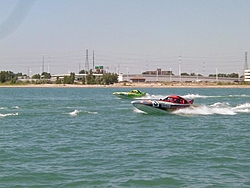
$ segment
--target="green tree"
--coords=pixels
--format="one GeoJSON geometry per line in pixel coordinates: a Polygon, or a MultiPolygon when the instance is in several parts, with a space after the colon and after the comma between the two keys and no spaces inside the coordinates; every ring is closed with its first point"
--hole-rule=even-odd
{"type": "Polygon", "coordinates": [[[11,71],[1,71],[0,74],[0,82],[3,83],[8,82],[15,83],[17,79],[17,76],[11,71]]]}
{"type": "Polygon", "coordinates": [[[82,84],[86,85],[84,84],[86,84],[86,80],[84,75],[82,78],[82,84]]]}
{"type": "Polygon", "coordinates": [[[79,74],[83,74],[87,73],[88,75],[88,72],[84,70],[80,70],[79,73],[79,74]]]}
{"type": "Polygon", "coordinates": [[[87,74],[86,79],[86,84],[90,84],[91,82],[92,74],[87,74]]]}
{"type": "Polygon", "coordinates": [[[40,74],[36,74],[32,76],[32,79],[40,79],[41,78],[40,74]]]}
{"type": "Polygon", "coordinates": [[[103,74],[103,80],[104,84],[108,85],[111,84],[119,82],[118,81],[118,75],[114,73],[107,73],[103,74]]]}
{"type": "Polygon", "coordinates": [[[239,76],[239,74],[237,73],[230,73],[232,74],[228,74],[228,77],[234,78],[238,78],[239,76]]]}
{"type": "Polygon", "coordinates": [[[41,74],[41,78],[46,79],[50,79],[51,78],[51,74],[46,72],[44,72],[41,74]]]}
{"type": "Polygon", "coordinates": [[[55,83],[58,84],[62,84],[62,80],[58,77],[57,76],[55,83]]]}
{"type": "Polygon", "coordinates": [[[191,76],[187,73],[181,73],[181,76],[191,76]]]}
{"type": "Polygon", "coordinates": [[[73,84],[75,79],[75,73],[70,73],[70,76],[64,76],[63,83],[64,84],[73,84]]]}

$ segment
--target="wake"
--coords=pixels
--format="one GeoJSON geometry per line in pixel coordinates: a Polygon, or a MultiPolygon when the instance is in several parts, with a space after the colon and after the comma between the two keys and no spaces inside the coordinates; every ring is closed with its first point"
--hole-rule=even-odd
{"type": "MultiPolygon", "coordinates": [[[[179,95],[182,97],[188,99],[199,99],[216,98],[250,98],[250,95],[243,94],[241,95],[223,95],[225,96],[221,95],[208,95],[192,94],[187,94],[185,95],[179,95]]],[[[168,96],[173,94],[159,95],[149,95],[149,94],[143,97],[134,98],[138,100],[143,99],[147,99],[151,100],[156,99],[154,100],[163,99],[167,97],[168,96]]]]}
{"type": "Polygon", "coordinates": [[[209,105],[193,106],[189,108],[180,109],[173,112],[172,112],[173,114],[184,115],[211,115],[215,114],[224,115],[235,115],[239,113],[250,113],[250,103],[241,104],[234,107],[230,106],[230,104],[228,103],[222,103],[218,102],[211,105],[209,105]]]}

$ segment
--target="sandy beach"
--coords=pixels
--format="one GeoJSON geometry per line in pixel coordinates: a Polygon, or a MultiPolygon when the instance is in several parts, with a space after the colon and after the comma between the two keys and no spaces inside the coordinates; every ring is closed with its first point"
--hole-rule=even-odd
{"type": "Polygon", "coordinates": [[[114,83],[116,84],[108,85],[92,85],[72,84],[34,84],[14,85],[0,85],[0,88],[4,88],[11,87],[16,88],[14,87],[29,88],[250,88],[250,85],[230,84],[224,84],[208,83],[210,84],[204,83],[181,83],[183,84],[177,83],[170,84],[158,83],[114,83]]]}

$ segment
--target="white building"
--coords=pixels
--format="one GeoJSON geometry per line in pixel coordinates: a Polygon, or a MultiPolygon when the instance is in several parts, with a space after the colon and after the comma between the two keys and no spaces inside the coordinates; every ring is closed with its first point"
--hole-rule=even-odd
{"type": "Polygon", "coordinates": [[[244,70],[244,81],[250,81],[250,70],[244,70]]]}
{"type": "Polygon", "coordinates": [[[123,82],[123,74],[122,73],[118,75],[118,82],[123,82]]]}

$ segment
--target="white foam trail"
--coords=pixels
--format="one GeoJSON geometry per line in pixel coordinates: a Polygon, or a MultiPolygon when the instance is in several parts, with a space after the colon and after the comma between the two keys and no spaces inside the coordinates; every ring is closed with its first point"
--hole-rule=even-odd
{"type": "Polygon", "coordinates": [[[213,114],[228,115],[236,115],[236,111],[235,113],[232,109],[228,108],[211,108],[211,110],[213,113],[213,114]]]}
{"type": "MultiPolygon", "coordinates": [[[[188,99],[203,98],[209,98],[218,97],[222,97],[220,96],[208,96],[196,94],[187,94],[185,95],[181,95],[181,97],[188,99]]],[[[150,98],[157,99],[161,99],[159,98],[163,99],[170,95],[173,95],[171,94],[168,94],[164,95],[150,95],[144,98],[152,99],[150,98]]]]}
{"type": "Polygon", "coordinates": [[[230,97],[234,97],[249,98],[250,96],[250,95],[244,95],[246,94],[239,95],[235,95],[221,96],[210,96],[195,94],[189,94],[181,96],[184,98],[190,99],[201,98],[205,98],[203,99],[208,98],[215,98],[230,97]]]}
{"type": "Polygon", "coordinates": [[[205,106],[201,106],[199,107],[193,107],[181,109],[178,110],[171,113],[182,115],[210,115],[214,113],[207,107],[205,106]]]}
{"type": "Polygon", "coordinates": [[[208,106],[202,105],[204,106],[194,107],[186,108],[178,110],[173,112],[174,114],[187,115],[211,115],[215,114],[226,115],[234,115],[237,113],[232,110],[233,109],[227,108],[221,108],[208,106]]]}
{"type": "Polygon", "coordinates": [[[221,102],[223,103],[220,102],[216,102],[218,103],[215,103],[209,106],[214,107],[221,108],[225,107],[229,107],[230,105],[230,104],[226,102],[221,102]]]}
{"type": "Polygon", "coordinates": [[[242,104],[237,106],[233,108],[232,108],[235,112],[239,112],[240,114],[240,112],[245,113],[249,113],[250,111],[250,103],[244,103],[246,104],[242,104]]]}
{"type": "MultiPolygon", "coordinates": [[[[199,98],[203,99],[210,98],[217,98],[230,97],[234,97],[249,98],[250,96],[250,95],[246,95],[244,94],[240,95],[236,95],[220,96],[211,96],[207,95],[193,94],[188,94],[184,95],[180,95],[184,98],[189,99],[194,99],[199,98]]],[[[173,94],[159,95],[151,95],[147,94],[147,95],[143,97],[139,97],[135,99],[163,99],[170,95],[171,95],[173,94]]]]}
{"type": "Polygon", "coordinates": [[[208,98],[213,96],[208,96],[196,94],[186,94],[188,95],[184,95],[181,97],[189,99],[202,98],[208,98]]]}
{"type": "Polygon", "coordinates": [[[247,95],[244,94],[240,95],[229,95],[229,97],[235,97],[248,98],[250,97],[250,95],[247,95]]]}
{"type": "Polygon", "coordinates": [[[239,113],[250,113],[250,103],[241,104],[236,106],[237,107],[231,107],[229,103],[222,103],[218,102],[208,106],[204,105],[199,106],[197,107],[193,107],[181,109],[178,110],[173,112],[174,114],[185,115],[211,115],[215,114],[224,115],[235,115],[239,113]]]}
{"type": "Polygon", "coordinates": [[[14,109],[19,109],[19,107],[17,106],[14,106],[10,108],[14,109]]]}
{"type": "MultiPolygon", "coordinates": [[[[187,94],[185,95],[181,95],[181,97],[188,99],[194,99],[199,98],[203,99],[208,98],[214,98],[227,97],[225,96],[210,96],[195,94],[187,94]]],[[[170,95],[173,95],[171,94],[168,94],[164,95],[148,95],[137,99],[163,99],[170,95]]]]}
{"type": "Polygon", "coordinates": [[[13,116],[18,116],[20,114],[16,113],[9,113],[5,114],[0,114],[0,117],[4,118],[2,117],[13,116]]]}
{"type": "Polygon", "coordinates": [[[84,111],[90,114],[98,114],[98,112],[96,112],[84,111]]]}

